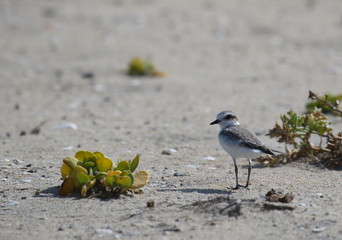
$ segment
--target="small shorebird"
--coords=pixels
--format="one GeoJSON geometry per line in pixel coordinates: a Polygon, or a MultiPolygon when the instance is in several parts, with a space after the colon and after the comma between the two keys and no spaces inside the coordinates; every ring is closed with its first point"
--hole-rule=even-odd
{"type": "Polygon", "coordinates": [[[232,111],[223,111],[217,114],[217,119],[209,124],[212,125],[219,124],[221,130],[219,131],[218,138],[220,144],[225,151],[232,157],[234,164],[235,168],[236,182],[236,187],[233,189],[238,189],[239,187],[243,187],[247,188],[249,184],[250,175],[251,171],[251,159],[253,159],[266,154],[274,155],[274,153],[262,143],[256,135],[247,129],[240,126],[240,124],[237,118],[232,111]],[[238,175],[237,158],[245,158],[249,159],[248,176],[246,185],[242,186],[238,184],[238,175]]]}

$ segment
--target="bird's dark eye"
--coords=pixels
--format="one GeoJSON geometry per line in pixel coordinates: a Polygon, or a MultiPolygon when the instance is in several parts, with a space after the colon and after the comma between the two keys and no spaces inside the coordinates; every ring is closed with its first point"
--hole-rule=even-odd
{"type": "Polygon", "coordinates": [[[229,120],[235,117],[232,115],[228,115],[224,117],[224,119],[229,120]]]}

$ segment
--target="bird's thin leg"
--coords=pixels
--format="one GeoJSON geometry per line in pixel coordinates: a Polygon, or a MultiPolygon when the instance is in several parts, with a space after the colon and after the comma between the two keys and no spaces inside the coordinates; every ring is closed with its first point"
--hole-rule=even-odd
{"type": "Polygon", "coordinates": [[[236,187],[232,189],[239,189],[240,185],[239,187],[238,180],[238,169],[237,165],[236,160],[234,157],[233,160],[235,168],[236,183],[236,187]]]}
{"type": "Polygon", "coordinates": [[[247,182],[245,187],[246,189],[249,185],[249,182],[251,170],[251,159],[249,159],[249,163],[248,172],[247,182]]]}

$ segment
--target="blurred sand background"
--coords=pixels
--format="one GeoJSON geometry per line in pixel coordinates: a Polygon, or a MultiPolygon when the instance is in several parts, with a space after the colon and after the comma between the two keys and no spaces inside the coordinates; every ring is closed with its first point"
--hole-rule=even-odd
{"type": "MultiPolygon", "coordinates": [[[[208,126],[220,110],[229,109],[236,113],[241,123],[255,132],[271,148],[283,150],[284,146],[265,136],[282,114],[291,109],[303,113],[309,90],[322,94],[326,92],[342,93],[342,2],[338,0],[242,1],[199,0],[195,1],[118,0],[92,1],[88,0],[68,1],[0,0],[0,7],[0,217],[0,239],[340,239],[342,232],[342,187],[341,172],[323,169],[303,163],[290,164],[275,168],[263,168],[256,163],[252,171],[250,188],[234,191],[235,178],[231,159],[217,144],[218,127],[208,126]],[[57,194],[61,183],[59,169],[64,157],[73,155],[78,150],[101,151],[113,159],[121,157],[131,159],[138,153],[142,154],[139,169],[147,169],[151,175],[150,183],[144,190],[144,194],[106,200],[71,197],[61,198],[57,194]],[[130,78],[123,73],[128,63],[135,55],[151,60],[157,68],[168,75],[164,78],[130,78]],[[192,203],[228,196],[241,203],[241,215],[235,219],[211,209],[197,209],[192,203]],[[293,210],[264,210],[265,194],[271,189],[294,193],[293,210]],[[39,134],[30,134],[31,129],[43,122],[39,134]],[[77,129],[57,128],[71,122],[77,129]],[[155,208],[147,208],[145,203],[154,199],[155,208]],[[41,191],[40,196],[35,196],[36,189],[41,191]],[[163,150],[169,151],[170,155],[161,154],[163,150]]],[[[240,179],[244,182],[247,176],[246,159],[240,163],[240,179]]],[[[340,119],[332,118],[334,129],[341,130],[342,125],[340,119]]]]}

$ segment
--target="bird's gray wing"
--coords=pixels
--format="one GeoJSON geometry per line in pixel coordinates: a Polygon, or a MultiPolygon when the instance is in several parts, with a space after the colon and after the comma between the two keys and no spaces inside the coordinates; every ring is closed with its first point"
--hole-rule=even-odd
{"type": "Polygon", "coordinates": [[[274,155],[274,153],[261,142],[257,136],[247,129],[242,127],[238,125],[239,126],[233,126],[226,129],[226,134],[229,134],[231,138],[235,139],[239,141],[239,146],[255,149],[257,149],[267,154],[274,155]]]}
{"type": "Polygon", "coordinates": [[[266,154],[274,155],[274,153],[268,148],[264,145],[257,145],[253,143],[244,141],[241,141],[239,145],[239,146],[255,149],[257,149],[261,151],[266,154]]]}

